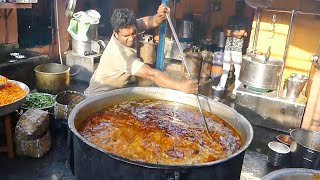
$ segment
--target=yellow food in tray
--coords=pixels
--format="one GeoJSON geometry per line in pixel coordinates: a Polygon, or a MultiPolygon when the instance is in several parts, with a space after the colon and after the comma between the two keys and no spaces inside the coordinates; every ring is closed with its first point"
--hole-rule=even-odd
{"type": "Polygon", "coordinates": [[[1,88],[0,89],[0,106],[12,103],[22,98],[26,95],[26,93],[19,85],[12,82],[9,82],[6,84],[1,88]]]}

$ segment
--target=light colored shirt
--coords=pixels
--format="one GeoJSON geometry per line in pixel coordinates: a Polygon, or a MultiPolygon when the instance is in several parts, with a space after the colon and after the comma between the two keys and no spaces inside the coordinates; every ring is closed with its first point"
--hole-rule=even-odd
{"type": "MultiPolygon", "coordinates": [[[[127,47],[123,45],[116,39],[113,34],[105,50],[104,51],[99,64],[96,70],[90,80],[89,87],[86,89],[85,94],[87,96],[94,96],[104,92],[119,88],[125,87],[130,80],[131,76],[137,73],[144,63],[140,61],[137,55],[136,49],[127,47]]],[[[142,19],[137,19],[137,31],[142,32],[138,30],[143,30],[141,23],[142,23],[142,19]]]]}

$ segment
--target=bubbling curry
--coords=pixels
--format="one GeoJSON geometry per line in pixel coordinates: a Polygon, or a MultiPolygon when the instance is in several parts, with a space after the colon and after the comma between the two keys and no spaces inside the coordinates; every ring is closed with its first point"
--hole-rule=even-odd
{"type": "Polygon", "coordinates": [[[135,161],[157,164],[172,165],[199,164],[218,160],[226,158],[240,149],[242,145],[242,141],[240,136],[235,129],[222,119],[214,114],[204,111],[204,114],[208,123],[210,134],[213,137],[214,141],[206,134],[205,128],[198,109],[192,106],[163,100],[136,100],[121,103],[105,109],[96,113],[91,114],[80,129],[80,134],[90,142],[110,153],[135,161]]]}

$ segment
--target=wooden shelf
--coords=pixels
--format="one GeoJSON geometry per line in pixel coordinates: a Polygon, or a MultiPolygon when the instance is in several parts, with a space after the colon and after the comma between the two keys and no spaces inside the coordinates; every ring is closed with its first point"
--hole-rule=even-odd
{"type": "Polygon", "coordinates": [[[12,9],[27,8],[32,8],[32,3],[0,3],[0,9],[12,9]]]}

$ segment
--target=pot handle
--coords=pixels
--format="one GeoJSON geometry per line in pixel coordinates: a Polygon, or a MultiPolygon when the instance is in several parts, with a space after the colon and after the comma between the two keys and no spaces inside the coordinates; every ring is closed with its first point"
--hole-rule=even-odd
{"type": "Polygon", "coordinates": [[[315,152],[310,149],[308,149],[304,152],[306,152],[303,157],[305,160],[313,162],[312,158],[313,160],[315,155],[316,155],[315,152]]]}
{"type": "Polygon", "coordinates": [[[81,68],[79,68],[75,73],[68,75],[71,77],[77,75],[81,70],[81,68]]]}
{"type": "Polygon", "coordinates": [[[303,159],[310,163],[314,162],[312,160],[305,157],[303,159]]]}

